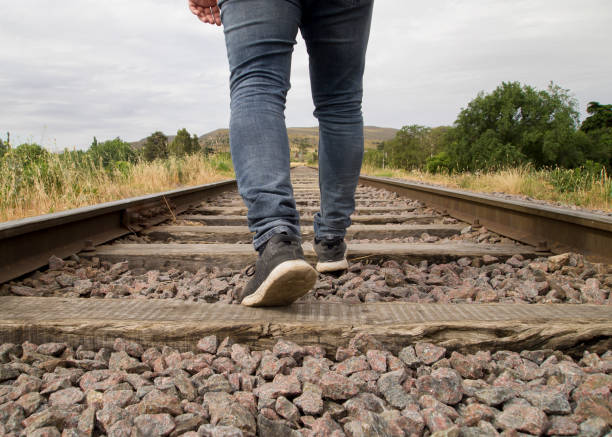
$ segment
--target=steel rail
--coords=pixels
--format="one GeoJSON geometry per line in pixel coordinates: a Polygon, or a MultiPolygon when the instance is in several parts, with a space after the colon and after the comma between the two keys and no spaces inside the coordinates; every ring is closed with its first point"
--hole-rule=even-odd
{"type": "Polygon", "coordinates": [[[592,261],[608,263],[612,263],[612,218],[583,211],[572,211],[552,206],[534,204],[526,201],[502,199],[494,196],[387,178],[360,176],[360,184],[385,189],[406,197],[421,201],[434,208],[457,219],[471,223],[475,226],[484,226],[492,231],[510,238],[536,247],[537,251],[559,253],[571,251],[579,252],[592,261]]]}
{"type": "Polygon", "coordinates": [[[44,215],[0,223],[0,284],[19,277],[46,265],[52,255],[64,258],[84,250],[91,250],[94,246],[162,222],[185,210],[191,205],[237,187],[235,179],[219,182],[121,200],[44,215]]]}

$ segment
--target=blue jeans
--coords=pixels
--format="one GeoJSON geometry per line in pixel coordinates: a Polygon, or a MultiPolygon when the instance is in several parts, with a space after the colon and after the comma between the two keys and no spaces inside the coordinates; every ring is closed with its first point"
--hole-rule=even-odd
{"type": "Polygon", "coordinates": [[[290,152],[284,114],[287,93],[290,87],[291,58],[298,28],[305,40],[309,58],[310,81],[315,109],[314,114],[319,122],[319,176],[321,207],[314,220],[315,235],[317,239],[344,237],[355,207],[354,196],[363,157],[363,119],[361,111],[365,57],[371,22],[373,0],[219,0],[230,69],[231,116],[230,125],[230,147],[240,193],[248,209],[248,228],[255,233],[253,242],[256,250],[276,233],[285,232],[300,236],[299,220],[290,179],[290,152]]]}

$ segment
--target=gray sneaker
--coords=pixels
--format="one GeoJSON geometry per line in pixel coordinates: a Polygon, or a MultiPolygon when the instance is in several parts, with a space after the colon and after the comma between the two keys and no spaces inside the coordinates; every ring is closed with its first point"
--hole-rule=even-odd
{"type": "Polygon", "coordinates": [[[281,306],[288,305],[307,293],[314,285],[317,279],[317,272],[305,261],[299,238],[293,235],[277,234],[269,239],[264,249],[260,254],[253,270],[246,274],[253,277],[245,287],[241,295],[241,304],[247,306],[281,306]]]}
{"type": "Polygon", "coordinates": [[[344,270],[348,269],[348,262],[346,257],[347,253],[347,246],[343,238],[334,238],[330,239],[326,238],[319,240],[315,238],[314,249],[318,256],[318,262],[316,266],[316,270],[322,273],[344,270]]]}

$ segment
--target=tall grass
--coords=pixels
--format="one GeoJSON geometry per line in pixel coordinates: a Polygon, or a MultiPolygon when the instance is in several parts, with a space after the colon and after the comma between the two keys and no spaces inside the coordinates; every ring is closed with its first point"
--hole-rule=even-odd
{"type": "Polygon", "coordinates": [[[612,178],[607,173],[605,168],[591,169],[580,168],[576,169],[546,169],[538,170],[529,165],[495,171],[481,172],[469,172],[448,174],[442,173],[431,173],[419,170],[383,169],[364,164],[362,173],[374,176],[389,177],[443,185],[447,187],[490,193],[502,193],[527,196],[536,199],[560,203],[570,206],[574,205],[586,208],[608,211],[612,211],[612,178]]]}
{"type": "Polygon", "coordinates": [[[215,155],[211,159],[198,154],[179,158],[177,157],[149,162],[140,161],[134,164],[119,161],[109,168],[105,168],[86,155],[65,154],[50,154],[43,159],[24,162],[8,159],[0,159],[0,221],[6,221],[64,210],[187,186],[208,183],[232,177],[233,171],[229,154],[215,155]]]}
{"type": "MultiPolygon", "coordinates": [[[[233,167],[228,153],[217,154],[208,158],[198,154],[180,158],[176,157],[151,162],[139,161],[133,164],[121,161],[105,168],[86,154],[69,152],[61,154],[49,154],[44,156],[9,159],[6,155],[0,161],[0,222],[38,215],[182,187],[208,183],[233,177],[233,167]]],[[[524,166],[498,171],[450,174],[434,174],[419,170],[383,169],[364,164],[362,172],[366,174],[427,182],[454,188],[483,192],[497,192],[528,196],[532,198],[612,212],[612,179],[604,169],[582,168],[569,170],[565,169],[537,170],[530,166],[524,166]]]]}

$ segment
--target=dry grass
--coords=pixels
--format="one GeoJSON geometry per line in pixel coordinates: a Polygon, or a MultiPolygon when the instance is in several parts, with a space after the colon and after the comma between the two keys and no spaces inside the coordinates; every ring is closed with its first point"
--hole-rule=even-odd
{"type": "Polygon", "coordinates": [[[382,169],[364,165],[361,173],[374,176],[388,177],[437,184],[448,187],[478,192],[493,193],[502,193],[527,196],[536,199],[552,202],[556,202],[569,206],[575,205],[585,208],[612,212],[612,179],[606,174],[605,170],[594,176],[580,176],[580,180],[571,180],[572,174],[570,170],[536,170],[529,166],[519,167],[505,170],[486,172],[451,174],[434,174],[417,170],[382,169]]]}
{"type": "MultiPolygon", "coordinates": [[[[85,166],[74,161],[63,161],[56,155],[52,155],[44,167],[33,165],[26,171],[22,168],[12,168],[5,162],[0,161],[0,222],[49,213],[183,187],[213,182],[234,177],[229,156],[219,156],[208,159],[200,155],[150,162],[139,162],[132,165],[125,164],[110,170],[92,164],[85,166]]],[[[453,174],[433,174],[416,170],[382,169],[364,165],[362,172],[371,175],[418,181],[479,192],[494,192],[528,196],[532,198],[612,212],[612,179],[603,171],[585,182],[585,178],[571,179],[571,171],[535,170],[528,166],[492,172],[453,174]]],[[[306,163],[292,163],[293,166],[306,163]]]]}
{"type": "Polygon", "coordinates": [[[29,171],[31,183],[23,184],[24,175],[7,167],[0,167],[0,221],[7,221],[70,209],[188,186],[203,184],[226,179],[234,175],[228,158],[217,158],[207,159],[199,154],[182,158],[172,158],[163,161],[141,162],[131,165],[126,165],[110,170],[97,166],[86,168],[75,162],[66,162],[59,159],[57,155],[52,155],[46,167],[32,166],[29,171]]]}

